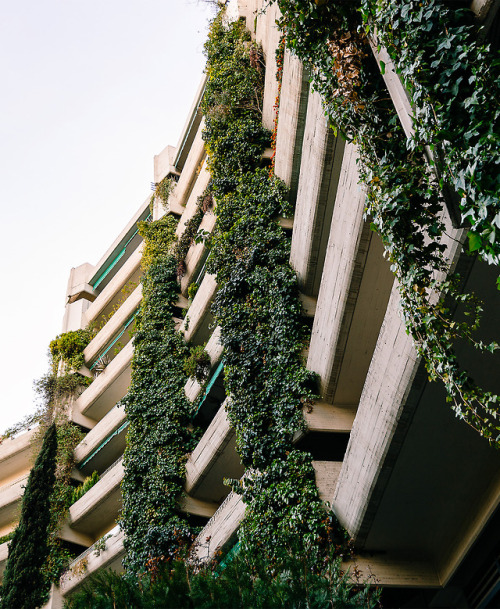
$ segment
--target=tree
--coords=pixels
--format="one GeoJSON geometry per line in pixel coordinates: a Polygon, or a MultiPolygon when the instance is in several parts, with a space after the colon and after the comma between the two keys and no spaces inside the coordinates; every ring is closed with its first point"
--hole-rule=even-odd
{"type": "Polygon", "coordinates": [[[1,594],[1,609],[34,609],[42,605],[46,598],[50,584],[42,571],[49,552],[48,541],[48,528],[50,520],[50,499],[55,483],[55,478],[57,443],[57,426],[53,423],[45,433],[41,450],[29,477],[23,498],[20,521],[9,547],[9,554],[4,575],[4,581],[1,594]]]}

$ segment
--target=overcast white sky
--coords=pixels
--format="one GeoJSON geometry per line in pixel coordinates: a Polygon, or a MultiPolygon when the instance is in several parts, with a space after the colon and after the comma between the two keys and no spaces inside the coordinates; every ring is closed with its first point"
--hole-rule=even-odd
{"type": "Polygon", "coordinates": [[[0,433],[35,408],[32,381],[47,372],[47,344],[61,331],[66,285],[70,268],[85,262],[95,264],[149,193],[153,175],[153,157],[168,144],[175,146],[202,75],[204,60],[202,50],[212,9],[197,0],[0,0],[0,193],[2,228],[0,260],[2,276],[0,306],[0,433]]]}

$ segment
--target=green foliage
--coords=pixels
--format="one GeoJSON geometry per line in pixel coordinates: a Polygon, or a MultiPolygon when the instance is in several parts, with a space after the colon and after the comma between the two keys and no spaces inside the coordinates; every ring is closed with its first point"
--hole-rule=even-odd
{"type": "Polygon", "coordinates": [[[98,472],[94,471],[90,476],[86,477],[82,484],[77,487],[73,489],[71,497],[69,501],[69,505],[73,504],[77,501],[89,490],[98,482],[100,478],[98,472]]]}
{"type": "Polygon", "coordinates": [[[153,197],[158,198],[161,202],[165,210],[168,204],[168,199],[171,193],[174,186],[174,182],[170,176],[167,176],[160,181],[160,182],[155,184],[155,188],[153,197]]]}
{"type": "Polygon", "coordinates": [[[55,484],[55,479],[57,444],[57,432],[56,425],[52,424],[45,433],[42,446],[34,467],[30,474],[23,498],[20,521],[9,546],[9,554],[5,570],[1,596],[1,607],[5,609],[33,609],[42,605],[47,599],[50,582],[43,568],[49,553],[48,537],[51,517],[50,506],[50,497],[55,484]]]}
{"type": "Polygon", "coordinates": [[[66,372],[76,372],[80,367],[84,365],[83,351],[89,343],[92,338],[92,332],[87,329],[81,329],[74,331],[69,331],[58,336],[50,342],[49,348],[52,359],[53,373],[57,373],[60,362],[64,363],[66,368],[66,372]]]}
{"type": "Polygon", "coordinates": [[[370,609],[378,606],[379,591],[359,582],[349,573],[344,573],[341,569],[340,559],[329,555],[319,571],[307,556],[301,553],[288,557],[282,570],[271,570],[265,561],[260,560],[256,569],[241,554],[231,560],[224,570],[215,567],[199,569],[182,561],[177,561],[160,570],[151,578],[143,578],[139,582],[129,581],[111,572],[95,574],[65,605],[66,609],[111,609],[115,607],[126,609],[175,609],[332,609],[370,609]]]}
{"type": "Polygon", "coordinates": [[[190,284],[188,288],[188,298],[191,300],[193,300],[199,288],[199,285],[195,282],[194,282],[190,284]]]}
{"type": "Polygon", "coordinates": [[[296,276],[289,264],[290,242],[276,221],[276,216],[292,214],[285,186],[267,170],[259,168],[262,152],[269,139],[261,124],[258,99],[263,86],[263,73],[259,51],[240,21],[227,25],[220,15],[213,23],[206,48],[208,81],[203,106],[206,117],[206,128],[203,135],[208,150],[213,192],[217,202],[217,221],[211,239],[212,252],[207,265],[208,272],[216,274],[219,287],[212,310],[217,324],[221,326],[221,339],[224,349],[226,392],[232,396],[226,410],[236,432],[238,453],[248,472],[243,483],[234,482],[233,487],[247,503],[247,514],[241,528],[241,540],[246,556],[262,556],[271,564],[280,564],[282,548],[290,548],[292,541],[319,560],[319,546],[327,536],[325,513],[316,488],[311,456],[294,448],[293,435],[303,428],[302,406],[316,396],[316,378],[304,368],[301,354],[309,333],[302,320],[296,276]]]}
{"type": "Polygon", "coordinates": [[[500,216],[498,131],[493,131],[498,119],[498,59],[476,42],[474,31],[463,23],[464,13],[449,9],[439,0],[392,2],[368,0],[355,2],[313,3],[308,0],[277,0],[282,16],[280,22],[290,49],[311,68],[313,86],[323,97],[326,112],[335,129],[357,145],[360,156],[360,176],[367,189],[367,212],[372,218],[372,227],[380,233],[399,288],[407,330],[412,336],[431,378],[443,381],[456,414],[494,444],[499,445],[500,435],[497,420],[497,396],[479,387],[460,365],[455,352],[457,341],[465,341],[480,351],[491,352],[499,348],[495,342],[486,344],[474,338],[474,330],[478,327],[481,309],[473,294],[461,294],[459,276],[437,279],[448,273],[449,266],[443,241],[445,230],[440,214],[445,202],[443,192],[450,186],[458,192],[463,219],[471,224],[471,249],[477,250],[487,262],[498,262],[497,223],[500,216]],[[368,44],[366,33],[376,31],[379,39],[387,48],[410,93],[415,112],[415,136],[409,139],[405,136],[368,44]],[[425,163],[426,146],[434,150],[439,181],[425,163]],[[465,307],[470,317],[467,323],[459,323],[452,319],[457,304],[465,307]]]}
{"type": "Polygon", "coordinates": [[[210,370],[211,362],[210,357],[206,351],[204,345],[200,345],[191,347],[189,356],[185,359],[183,369],[187,376],[196,379],[201,385],[207,378],[210,370]]]}
{"type": "Polygon", "coordinates": [[[142,573],[156,568],[158,564],[171,557],[191,539],[192,533],[184,515],[178,513],[177,502],[183,491],[185,461],[188,453],[194,448],[195,438],[190,428],[191,407],[184,394],[184,386],[187,378],[181,367],[188,351],[181,334],[176,332],[172,316],[173,306],[178,294],[176,260],[170,252],[175,238],[175,221],[169,216],[140,227],[145,241],[143,264],[145,271],[142,278],[143,298],[136,322],[131,386],[123,401],[129,423],[124,461],[125,475],[122,484],[123,502],[122,527],[126,534],[125,542],[126,556],[124,563],[129,574],[142,573]]]}
{"type": "Polygon", "coordinates": [[[0,538],[0,545],[9,541],[13,538],[14,535],[14,531],[11,532],[1,537],[0,538]]]}
{"type": "Polygon", "coordinates": [[[197,200],[197,209],[195,213],[185,224],[183,232],[175,245],[173,252],[178,264],[177,271],[177,276],[180,278],[185,274],[186,270],[185,260],[188,252],[191,246],[196,240],[197,232],[205,214],[213,206],[213,199],[210,185],[208,186],[203,193],[197,200]]]}

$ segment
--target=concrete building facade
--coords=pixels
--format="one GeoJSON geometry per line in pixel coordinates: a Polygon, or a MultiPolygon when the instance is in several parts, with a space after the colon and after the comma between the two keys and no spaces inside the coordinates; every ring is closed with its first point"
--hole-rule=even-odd
{"type": "MultiPolygon", "coordinates": [[[[500,455],[455,416],[447,404],[444,388],[430,381],[406,329],[399,308],[399,296],[381,241],[364,216],[365,193],[359,182],[356,146],[336,137],[326,122],[320,96],[310,89],[308,73],[297,58],[285,52],[274,171],[287,184],[296,202],[295,217],[281,222],[292,233],[290,261],[298,277],[304,311],[311,328],[306,367],[319,375],[322,399],[305,416],[308,431],[296,441],[312,452],[319,493],[354,539],[359,570],[386,587],[387,607],[493,607],[500,603],[500,455]]],[[[141,302],[141,257],[143,244],[136,223],[168,213],[180,218],[177,231],[180,236],[210,178],[202,136],[204,122],[199,108],[204,86],[202,82],[177,147],[167,146],[154,160],[154,183],[171,174],[177,180],[166,209],[147,198],[95,267],[87,263],[71,270],[62,331],[75,330],[92,323],[101,328],[85,350],[85,373],[95,379],[72,403],[70,418],[87,432],[75,451],[75,479],[81,479],[97,470],[100,481],[71,506],[60,537],[81,550],[54,591],[50,606],[56,607],[99,568],[121,569],[123,533],[116,524],[122,504],[120,486],[124,473],[122,460],[128,423],[121,402],[130,384],[133,342],[128,333],[141,302]]],[[[219,328],[212,328],[210,307],[217,290],[216,277],[205,273],[206,249],[202,241],[190,247],[176,305],[178,329],[192,345],[205,344],[212,365],[206,388],[190,378],[184,392],[192,402],[202,394],[200,407],[206,415],[206,430],[186,463],[186,494],[178,508],[206,520],[196,551],[200,559],[210,558],[218,548],[230,549],[246,510],[242,500],[224,485],[223,478],[239,478],[245,473],[236,451],[235,434],[226,415],[222,348],[219,328]],[[187,289],[194,280],[200,285],[195,297],[189,302],[187,289]],[[187,308],[190,322],[186,331],[181,311],[187,308]],[[202,540],[211,537],[209,548],[202,540]]],[[[474,288],[485,302],[484,336],[500,337],[495,269],[462,253],[466,233],[443,208],[443,218],[447,226],[447,258],[464,276],[464,289],[474,288]]],[[[277,92],[275,53],[280,38],[275,4],[262,13],[263,0],[238,0],[239,16],[262,46],[267,65],[262,123],[272,130],[277,92]]],[[[29,466],[30,431],[0,445],[0,537],[13,529],[29,466]]],[[[473,374],[490,389],[500,393],[497,357],[486,363],[465,348],[460,354],[473,374]]],[[[384,78],[403,125],[411,128],[411,107],[388,60],[384,78]]],[[[479,19],[493,23],[497,3],[473,1],[479,19]]],[[[200,228],[211,233],[217,217],[213,211],[206,213],[200,228]]],[[[0,574],[7,558],[7,542],[0,546],[0,574]]]]}

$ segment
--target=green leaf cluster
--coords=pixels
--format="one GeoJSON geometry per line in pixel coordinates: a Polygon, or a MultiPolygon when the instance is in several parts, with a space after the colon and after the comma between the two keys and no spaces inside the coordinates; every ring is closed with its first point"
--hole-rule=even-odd
{"type": "Polygon", "coordinates": [[[425,363],[431,379],[441,379],[457,415],[495,445],[500,445],[497,405],[498,396],[478,386],[459,363],[455,350],[458,341],[465,341],[481,352],[491,352],[499,348],[495,342],[485,343],[474,338],[482,309],[473,294],[462,294],[460,277],[449,275],[449,262],[445,255],[443,208],[458,199],[463,220],[471,226],[470,246],[489,262],[498,263],[497,223],[500,216],[499,188],[498,101],[498,55],[477,42],[477,32],[467,22],[465,12],[448,9],[442,0],[407,0],[397,3],[381,0],[366,0],[317,3],[307,0],[276,0],[281,11],[280,27],[285,32],[288,48],[310,67],[313,86],[322,96],[326,113],[334,129],[357,146],[360,158],[359,173],[367,191],[366,215],[371,216],[372,226],[380,234],[398,286],[407,329],[425,363]],[[406,86],[414,111],[414,137],[406,138],[368,43],[368,36],[376,37],[387,49],[406,86]],[[454,320],[453,314],[458,306],[464,307],[470,319],[463,323],[454,320]],[[430,166],[423,160],[433,151],[430,166]]]}
{"type": "Polygon", "coordinates": [[[302,405],[316,397],[316,377],[306,370],[301,354],[307,340],[308,331],[303,321],[296,276],[289,264],[290,241],[275,219],[293,213],[284,184],[260,166],[263,149],[269,143],[269,135],[261,126],[260,106],[250,102],[260,96],[263,86],[263,75],[258,47],[253,43],[241,22],[226,24],[222,13],[213,22],[206,47],[208,83],[203,105],[207,121],[203,136],[208,151],[213,193],[216,201],[217,220],[210,242],[211,252],[207,265],[208,272],[216,274],[219,288],[212,309],[216,322],[221,328],[221,339],[224,349],[226,391],[231,398],[227,406],[228,416],[236,432],[238,453],[247,472],[243,483],[234,482],[233,487],[247,503],[246,517],[240,529],[243,550],[248,557],[264,556],[269,564],[279,564],[284,548],[289,549],[292,540],[318,557],[318,548],[327,536],[325,513],[316,488],[311,456],[294,448],[293,437],[303,426],[302,405]]]}
{"type": "Polygon", "coordinates": [[[123,401],[129,423],[124,461],[125,473],[122,484],[123,508],[121,525],[126,535],[125,541],[126,557],[124,563],[130,575],[155,570],[162,562],[175,556],[179,549],[191,540],[193,532],[185,516],[179,513],[177,502],[183,491],[186,457],[196,444],[196,437],[191,427],[191,406],[184,395],[184,387],[187,377],[183,370],[183,362],[189,351],[181,334],[176,332],[173,317],[173,304],[178,296],[177,263],[171,252],[175,237],[175,220],[169,215],[140,228],[145,241],[143,259],[144,273],[142,278],[143,298],[137,318],[137,328],[135,336],[131,386],[123,401]]]}

